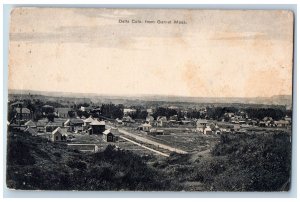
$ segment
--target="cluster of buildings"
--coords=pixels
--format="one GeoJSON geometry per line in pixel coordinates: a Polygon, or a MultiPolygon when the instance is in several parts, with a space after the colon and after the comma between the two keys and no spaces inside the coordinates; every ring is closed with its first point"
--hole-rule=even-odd
{"type": "Polygon", "coordinates": [[[24,131],[29,133],[34,136],[39,135],[46,135],[50,140],[54,142],[59,141],[71,141],[75,134],[102,135],[103,139],[108,142],[116,141],[118,138],[118,131],[113,128],[107,128],[105,121],[93,118],[91,116],[87,118],[70,118],[69,115],[70,110],[66,108],[55,108],[55,110],[52,106],[46,105],[42,107],[44,115],[55,112],[57,116],[50,122],[47,118],[43,118],[37,121],[33,121],[33,117],[32,113],[28,108],[24,107],[16,107],[15,110],[16,113],[14,122],[8,124],[9,128],[13,130],[15,129],[24,131]]]}
{"type": "MultiPolygon", "coordinates": [[[[283,119],[279,120],[273,120],[273,118],[271,117],[265,117],[261,120],[257,119],[253,119],[249,118],[247,114],[243,111],[238,113],[240,114],[238,115],[234,113],[225,113],[224,116],[227,117],[229,121],[228,120],[229,123],[241,125],[243,127],[251,126],[266,127],[270,127],[285,128],[291,126],[292,122],[291,117],[285,116],[283,119]]],[[[223,121],[224,123],[224,118],[223,121]]]]}
{"type": "MultiPolygon", "coordinates": [[[[128,126],[136,129],[144,133],[154,135],[163,135],[169,133],[164,128],[184,126],[185,127],[190,128],[200,133],[207,135],[226,133],[234,131],[246,132],[248,127],[267,127],[286,128],[291,126],[292,119],[287,116],[280,120],[274,120],[270,117],[266,117],[261,120],[254,119],[250,119],[246,113],[242,111],[235,113],[225,113],[222,121],[203,119],[190,119],[186,117],[180,118],[176,115],[171,116],[168,118],[165,116],[159,116],[155,119],[152,115],[153,111],[152,109],[147,110],[148,114],[145,120],[135,120],[129,116],[131,113],[135,112],[135,109],[124,109],[124,115],[122,119],[116,119],[114,124],[121,126],[128,126]]],[[[33,135],[44,134],[48,134],[51,141],[67,141],[73,138],[74,134],[102,135],[103,139],[108,142],[117,141],[118,137],[118,130],[112,128],[108,128],[105,121],[90,117],[81,117],[71,118],[71,115],[74,111],[70,108],[55,108],[49,105],[44,105],[42,108],[42,112],[44,117],[49,113],[53,113],[55,117],[51,122],[47,118],[43,118],[37,121],[33,121],[33,114],[27,107],[20,107],[20,103],[15,103],[15,121],[9,124],[11,128],[18,128],[28,132],[33,135]]],[[[84,112],[90,112],[97,109],[81,106],[80,110],[84,112]]],[[[204,114],[207,112],[205,107],[199,111],[204,114]]],[[[177,107],[173,107],[174,109],[177,110],[177,107]]],[[[85,113],[88,115],[92,113],[85,113]]]]}

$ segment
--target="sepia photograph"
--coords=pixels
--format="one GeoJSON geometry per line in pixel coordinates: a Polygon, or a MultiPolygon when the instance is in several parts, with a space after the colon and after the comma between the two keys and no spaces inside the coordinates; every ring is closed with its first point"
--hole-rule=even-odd
{"type": "Polygon", "coordinates": [[[288,192],[291,188],[292,148],[294,13],[290,10],[161,9],[16,7],[11,10],[9,22],[8,85],[7,121],[6,146],[6,187],[11,190],[76,191],[129,191],[246,192],[288,192]]]}

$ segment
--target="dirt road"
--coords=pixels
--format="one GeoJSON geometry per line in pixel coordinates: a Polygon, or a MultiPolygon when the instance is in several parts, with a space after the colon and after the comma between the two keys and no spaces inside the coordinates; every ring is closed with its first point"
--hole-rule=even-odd
{"type": "Polygon", "coordinates": [[[162,148],[168,150],[172,152],[174,152],[182,154],[187,154],[187,152],[180,149],[163,144],[147,139],[134,134],[127,131],[123,129],[118,128],[120,129],[118,129],[121,134],[125,135],[125,139],[127,135],[128,136],[137,140],[145,143],[150,144],[158,148],[162,148]]]}

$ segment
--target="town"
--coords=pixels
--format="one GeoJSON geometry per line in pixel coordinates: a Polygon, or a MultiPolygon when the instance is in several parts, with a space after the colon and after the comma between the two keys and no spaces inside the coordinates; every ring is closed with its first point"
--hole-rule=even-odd
{"type": "Polygon", "coordinates": [[[222,134],[271,133],[274,131],[285,131],[291,134],[291,111],[282,106],[274,108],[267,108],[248,105],[243,107],[239,106],[213,106],[213,104],[193,106],[193,108],[174,103],[169,104],[165,103],[160,106],[156,102],[145,105],[138,104],[129,106],[121,104],[106,103],[108,104],[93,103],[90,99],[85,99],[80,104],[80,100],[66,101],[47,101],[46,96],[43,101],[31,95],[24,96],[12,96],[9,102],[8,123],[9,131],[21,130],[35,136],[45,138],[52,142],[64,142],[70,147],[86,152],[95,152],[106,147],[110,144],[114,145],[121,149],[130,150],[140,155],[146,155],[150,154],[162,157],[168,157],[172,152],[183,154],[196,152],[209,153],[213,147],[219,140],[222,134]]]}

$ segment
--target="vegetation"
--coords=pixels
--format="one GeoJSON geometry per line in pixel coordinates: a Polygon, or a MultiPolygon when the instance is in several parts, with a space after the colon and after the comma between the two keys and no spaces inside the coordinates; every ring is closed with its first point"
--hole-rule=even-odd
{"type": "Polygon", "coordinates": [[[148,166],[143,158],[128,151],[118,150],[112,146],[108,146],[103,152],[92,154],[88,154],[82,153],[76,150],[69,150],[66,145],[58,143],[51,143],[44,139],[37,137],[33,137],[26,133],[21,132],[14,134],[9,134],[8,142],[7,169],[7,185],[9,188],[26,190],[116,190],[175,190],[181,189],[159,171],[159,170],[148,166]]]}
{"type": "Polygon", "coordinates": [[[197,153],[182,155],[172,153],[169,158],[161,159],[141,157],[124,150],[119,150],[112,146],[108,146],[104,151],[92,154],[82,153],[76,150],[68,149],[66,145],[59,143],[52,143],[38,137],[34,137],[22,132],[9,134],[8,142],[7,171],[7,186],[14,189],[67,190],[161,190],[236,191],[281,191],[289,189],[291,162],[291,145],[289,133],[277,132],[273,134],[250,134],[222,135],[219,142],[211,151],[211,155],[204,155],[197,153]]]}

